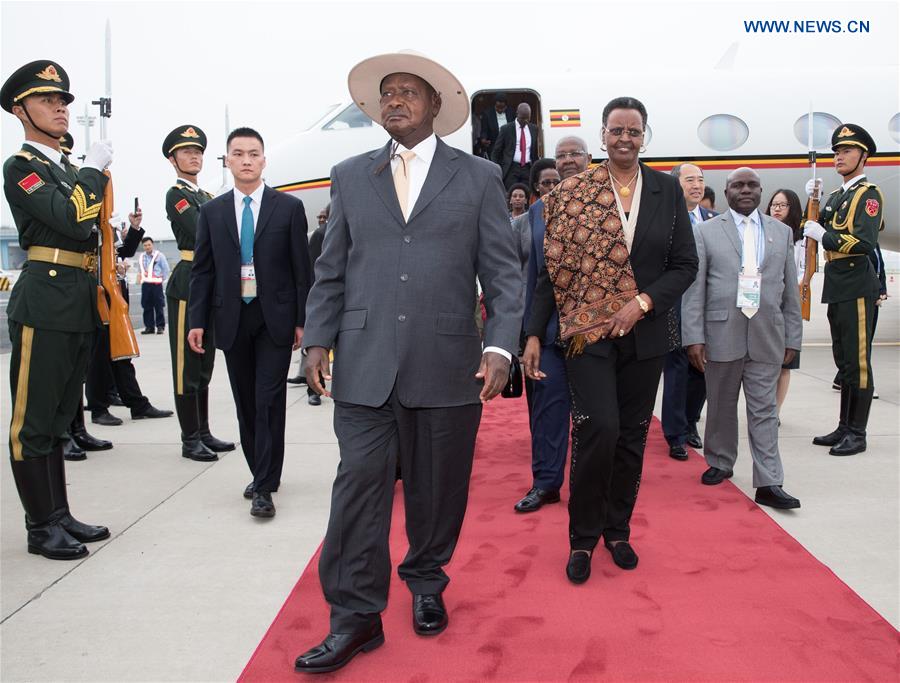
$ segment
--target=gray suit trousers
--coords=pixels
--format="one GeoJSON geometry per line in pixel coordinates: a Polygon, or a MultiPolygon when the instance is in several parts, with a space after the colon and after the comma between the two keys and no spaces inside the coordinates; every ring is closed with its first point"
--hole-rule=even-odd
{"type": "Polygon", "coordinates": [[[704,439],[704,455],[709,466],[732,471],[738,452],[738,399],[742,386],[746,403],[749,442],[753,463],[753,487],[782,485],[784,476],[778,445],[778,420],[776,400],[776,387],[781,368],[779,364],[752,361],[749,357],[729,362],[707,362],[705,374],[707,391],[707,417],[704,439]]]}
{"type": "Polygon", "coordinates": [[[439,408],[406,408],[398,401],[396,386],[385,404],[377,408],[335,401],[334,426],[340,449],[340,462],[333,487],[330,517],[318,568],[325,597],[331,607],[331,632],[352,634],[377,620],[387,604],[391,567],[389,536],[397,464],[401,469],[409,551],[397,571],[413,594],[442,593],[450,579],[442,569],[452,557],[465,514],[476,437],[481,415],[481,404],[439,408]]]}

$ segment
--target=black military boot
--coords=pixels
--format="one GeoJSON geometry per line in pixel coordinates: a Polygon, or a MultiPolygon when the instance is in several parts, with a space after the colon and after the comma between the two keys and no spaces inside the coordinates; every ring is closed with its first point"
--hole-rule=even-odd
{"type": "Polygon", "coordinates": [[[848,415],[850,403],[850,387],[842,383],[841,390],[841,395],[839,419],[839,423],[837,429],[826,435],[813,437],[813,445],[834,447],[844,436],[847,433],[848,415]]]}
{"type": "Polygon", "coordinates": [[[65,467],[62,447],[57,447],[47,459],[48,474],[55,512],[59,515],[60,525],[74,538],[83,543],[100,541],[109,538],[110,534],[108,528],[104,526],[90,525],[80,522],[71,515],[68,504],[65,473],[65,467]]]}
{"type": "Polygon", "coordinates": [[[215,452],[225,452],[235,450],[235,443],[223,441],[211,435],[209,427],[209,420],[208,387],[200,390],[198,394],[199,424],[199,432],[202,443],[209,449],[215,452]]]}
{"type": "Polygon", "coordinates": [[[79,559],[88,555],[88,549],[68,533],[60,523],[61,514],[55,509],[48,470],[47,458],[26,458],[22,460],[11,459],[12,469],[16,485],[25,513],[28,553],[39,554],[50,559],[65,560],[79,559]]]}
{"type": "Polygon", "coordinates": [[[112,442],[105,440],[99,439],[89,434],[86,430],[84,419],[84,408],[83,403],[79,402],[78,408],[70,426],[70,432],[73,439],[78,446],[85,451],[92,451],[107,450],[112,448],[112,442]]]}
{"type": "Polygon", "coordinates": [[[839,442],[830,449],[829,454],[837,456],[845,456],[857,454],[865,451],[867,446],[866,439],[866,429],[873,393],[873,388],[862,389],[855,387],[849,387],[850,398],[848,411],[847,430],[839,442]]]}
{"type": "Polygon", "coordinates": [[[196,461],[205,462],[218,460],[217,454],[206,446],[201,439],[199,429],[198,395],[194,394],[175,395],[176,410],[181,428],[182,450],[182,456],[196,461]]]}
{"type": "Polygon", "coordinates": [[[81,448],[70,434],[66,433],[62,438],[61,445],[64,459],[71,461],[82,461],[87,459],[85,451],[81,448]]]}

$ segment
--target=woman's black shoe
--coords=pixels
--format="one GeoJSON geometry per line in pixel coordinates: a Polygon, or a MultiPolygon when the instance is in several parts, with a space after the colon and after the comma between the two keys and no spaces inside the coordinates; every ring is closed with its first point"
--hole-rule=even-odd
{"type": "Polygon", "coordinates": [[[586,550],[572,550],[566,567],[566,574],[568,578],[572,583],[579,584],[584,583],[590,577],[591,571],[591,552],[586,550]]]}
{"type": "Polygon", "coordinates": [[[628,570],[634,569],[638,563],[638,557],[631,546],[627,541],[621,541],[614,544],[608,542],[604,542],[605,547],[610,551],[614,563],[620,568],[628,570]]]}

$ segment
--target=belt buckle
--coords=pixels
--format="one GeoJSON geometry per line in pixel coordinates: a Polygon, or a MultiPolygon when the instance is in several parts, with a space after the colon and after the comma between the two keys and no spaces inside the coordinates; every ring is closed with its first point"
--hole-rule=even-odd
{"type": "Polygon", "coordinates": [[[91,252],[83,253],[83,261],[81,267],[86,271],[92,273],[96,273],[97,267],[97,255],[91,252]]]}

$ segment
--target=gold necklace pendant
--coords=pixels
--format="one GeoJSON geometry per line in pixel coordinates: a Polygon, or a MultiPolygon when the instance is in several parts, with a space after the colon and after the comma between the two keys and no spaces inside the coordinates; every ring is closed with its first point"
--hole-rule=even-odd
{"type": "Polygon", "coordinates": [[[619,194],[623,197],[628,197],[631,193],[630,188],[629,190],[628,186],[623,186],[625,187],[620,187],[619,192],[619,194]]]}

